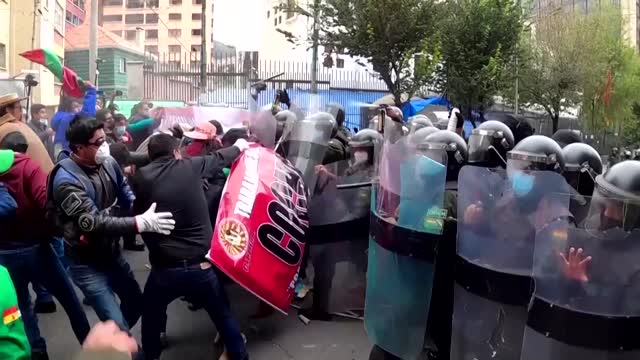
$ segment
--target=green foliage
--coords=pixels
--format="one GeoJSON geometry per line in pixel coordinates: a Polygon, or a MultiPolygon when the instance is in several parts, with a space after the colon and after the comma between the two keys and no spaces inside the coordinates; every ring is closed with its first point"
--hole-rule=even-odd
{"type": "Polygon", "coordinates": [[[632,116],[628,120],[624,122],[623,127],[622,135],[623,139],[623,145],[628,146],[636,146],[640,145],[640,104],[636,102],[632,107],[632,116]]]}
{"type": "Polygon", "coordinates": [[[493,96],[497,94],[508,74],[505,70],[513,60],[522,26],[521,7],[513,0],[456,0],[445,3],[445,17],[440,31],[443,65],[439,72],[438,90],[446,93],[451,102],[467,108],[491,105],[493,96]]]}

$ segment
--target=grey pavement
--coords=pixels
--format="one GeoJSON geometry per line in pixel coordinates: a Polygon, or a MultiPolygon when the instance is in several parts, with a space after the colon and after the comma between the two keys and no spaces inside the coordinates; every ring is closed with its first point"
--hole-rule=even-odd
{"type": "MultiPolygon", "coordinates": [[[[371,347],[364,330],[362,321],[340,319],[329,322],[312,321],[309,325],[304,325],[297,317],[297,310],[291,309],[288,316],[277,313],[266,319],[260,320],[250,320],[248,316],[256,310],[258,300],[235,284],[227,287],[233,309],[248,339],[247,347],[252,360],[318,360],[322,359],[341,360],[364,360],[368,358],[371,347]]],[[[161,360],[217,360],[222,351],[221,346],[214,345],[216,330],[206,312],[202,310],[194,312],[187,309],[187,304],[177,299],[169,306],[167,331],[169,346],[162,354],[161,360]]],[[[49,354],[52,360],[69,360],[81,349],[72,332],[67,318],[62,308],[58,305],[58,311],[53,314],[39,315],[41,333],[47,341],[49,354]]],[[[125,252],[125,256],[129,261],[142,288],[150,271],[144,266],[148,259],[146,253],[125,252]]],[[[90,307],[84,307],[91,323],[98,322],[95,314],[90,307]]],[[[133,329],[134,336],[140,340],[140,322],[133,329]]]]}

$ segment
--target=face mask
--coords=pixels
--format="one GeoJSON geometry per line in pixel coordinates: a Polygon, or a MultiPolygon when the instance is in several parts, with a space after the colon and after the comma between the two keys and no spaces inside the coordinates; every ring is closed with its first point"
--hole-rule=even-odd
{"type": "Polygon", "coordinates": [[[354,153],[354,158],[356,163],[364,162],[368,160],[368,153],[365,151],[358,151],[354,153]]]}
{"type": "Polygon", "coordinates": [[[100,165],[106,161],[106,159],[110,157],[110,150],[109,146],[105,141],[98,149],[95,155],[95,160],[96,164],[100,165]]]}
{"type": "Polygon", "coordinates": [[[126,130],[126,127],[124,126],[117,126],[119,127],[115,127],[114,132],[117,137],[119,137],[123,136],[126,130]]]}
{"type": "Polygon", "coordinates": [[[518,197],[522,197],[525,196],[532,191],[534,183],[534,176],[526,174],[522,172],[517,172],[513,174],[513,175],[511,180],[515,195],[518,197]]]}
{"type": "Polygon", "coordinates": [[[41,124],[45,126],[48,126],[48,119],[41,119],[39,120],[40,124],[41,124]]]}

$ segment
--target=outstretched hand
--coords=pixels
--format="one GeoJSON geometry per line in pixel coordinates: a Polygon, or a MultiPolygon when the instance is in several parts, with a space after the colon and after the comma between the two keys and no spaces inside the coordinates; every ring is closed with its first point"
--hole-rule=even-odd
{"type": "Polygon", "coordinates": [[[585,256],[582,248],[577,249],[571,247],[567,255],[561,252],[557,255],[559,255],[560,264],[564,274],[568,279],[575,280],[584,283],[588,282],[589,278],[587,274],[587,267],[592,260],[592,256],[585,256]]]}

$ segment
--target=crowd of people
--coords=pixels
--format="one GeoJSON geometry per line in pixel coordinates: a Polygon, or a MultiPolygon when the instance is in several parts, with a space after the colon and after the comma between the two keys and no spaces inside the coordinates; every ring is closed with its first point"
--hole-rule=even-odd
{"type": "MultiPolygon", "coordinates": [[[[589,228],[591,234],[618,228],[628,235],[640,226],[637,211],[631,211],[640,195],[640,161],[623,161],[606,169],[597,151],[583,142],[579,132],[561,130],[552,137],[537,135],[527,120],[513,116],[486,120],[464,138],[464,116],[453,110],[448,129],[437,129],[426,116],[418,115],[405,121],[399,108],[382,106],[366,128],[353,133],[345,127],[345,111],[338,105],[303,119],[295,112],[286,92],[279,92],[280,101],[290,109],[269,108],[276,129],[273,138],[265,140],[254,124],[225,131],[218,120],[159,131],[160,119],[150,115],[151,102],[139,102],[128,119],[119,112],[112,99],[98,99],[95,86],[85,83],[85,99],[64,98],[50,122],[45,106],[32,104],[29,120],[23,119],[22,99],[13,93],[0,98],[0,284],[3,325],[0,329],[0,357],[10,359],[48,359],[46,340],[40,335],[36,313],[56,312],[55,298],[65,311],[78,342],[85,345],[82,357],[107,349],[116,358],[159,359],[166,342],[167,306],[179,297],[187,300],[192,308],[204,308],[215,325],[225,349],[223,359],[249,359],[243,334],[230,306],[223,283],[229,280],[206,257],[210,248],[220,201],[232,164],[255,142],[274,147],[274,152],[301,172],[310,193],[310,230],[298,277],[298,294],[307,282],[307,268],[313,265],[313,304],[300,310],[303,319],[329,321],[335,316],[362,318],[373,345],[370,359],[412,359],[424,354],[432,359],[520,359],[527,350],[524,332],[541,333],[552,342],[549,359],[561,359],[562,354],[580,354],[553,322],[532,324],[531,317],[564,316],[572,327],[573,313],[558,315],[551,299],[538,297],[532,290],[538,239],[550,228],[565,235],[549,247],[555,261],[542,267],[555,286],[573,290],[569,308],[605,295],[589,284],[600,281],[600,271],[589,271],[594,246],[587,241],[571,243],[565,234],[589,228]],[[339,314],[330,308],[337,262],[349,256],[366,284],[366,307],[339,314]],[[148,250],[151,272],[142,290],[121,250],[141,251],[148,250]],[[91,306],[101,322],[92,330],[81,303],[91,306]],[[130,329],[141,321],[140,345],[130,335],[130,329]],[[549,195],[566,194],[566,203],[549,195]],[[32,305],[29,283],[37,296],[32,305]],[[320,123],[330,123],[326,135],[320,123]],[[75,286],[85,298],[77,298],[75,286]]],[[[631,275],[619,275],[626,280],[608,279],[610,287],[636,288],[631,275]]],[[[268,316],[274,310],[262,301],[255,317],[268,316]]],[[[625,259],[618,274],[636,271],[625,259]]],[[[633,304],[615,308],[621,315],[634,310],[633,304]]],[[[626,293],[616,293],[628,303],[626,293]]]]}

